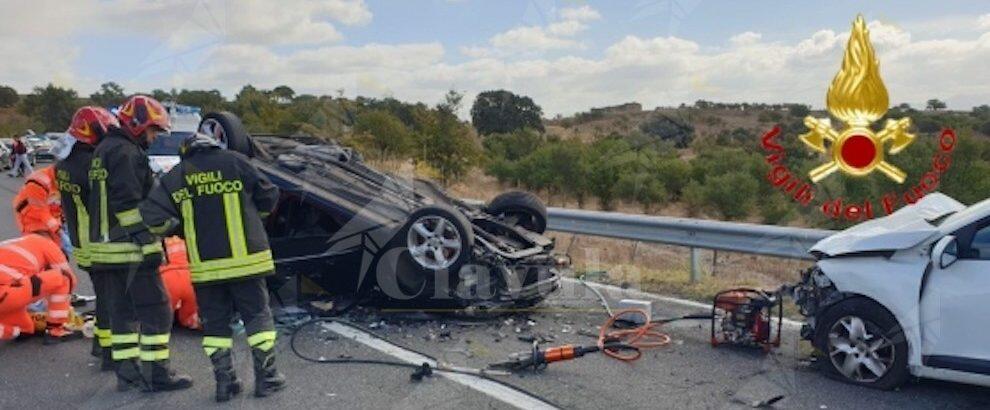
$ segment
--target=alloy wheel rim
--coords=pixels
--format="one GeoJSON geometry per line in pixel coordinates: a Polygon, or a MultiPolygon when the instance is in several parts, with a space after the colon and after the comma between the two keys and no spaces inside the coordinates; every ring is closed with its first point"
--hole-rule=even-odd
{"type": "Polygon", "coordinates": [[[201,132],[214,138],[222,149],[228,149],[228,142],[224,128],[220,122],[212,118],[204,120],[200,127],[200,132],[201,132]]]}
{"type": "Polygon", "coordinates": [[[407,247],[412,258],[421,266],[428,269],[437,270],[449,268],[458,258],[462,250],[461,236],[454,224],[442,217],[428,215],[419,218],[413,222],[407,235],[407,247]]]}
{"type": "Polygon", "coordinates": [[[896,355],[896,349],[894,344],[881,330],[877,325],[872,322],[856,316],[847,316],[834,323],[828,334],[828,353],[833,366],[846,378],[859,382],[874,382],[888,373],[894,362],[896,355]]]}

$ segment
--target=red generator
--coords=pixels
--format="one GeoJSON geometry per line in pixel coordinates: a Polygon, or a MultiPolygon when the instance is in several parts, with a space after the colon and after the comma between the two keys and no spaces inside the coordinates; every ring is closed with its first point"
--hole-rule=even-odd
{"type": "Polygon", "coordinates": [[[737,288],[721,291],[715,295],[713,303],[711,327],[711,341],[713,348],[724,344],[751,347],[758,347],[768,352],[774,347],[780,347],[782,320],[782,306],[780,293],[750,288],[737,288]],[[776,327],[775,331],[771,319],[776,316],[776,327]]]}

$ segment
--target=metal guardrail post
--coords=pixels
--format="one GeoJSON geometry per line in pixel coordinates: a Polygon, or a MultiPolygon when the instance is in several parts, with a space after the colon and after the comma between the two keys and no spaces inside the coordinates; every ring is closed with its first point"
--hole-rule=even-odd
{"type": "Polygon", "coordinates": [[[690,283],[698,283],[701,279],[701,275],[699,263],[699,252],[698,248],[692,247],[690,249],[690,283]]]}

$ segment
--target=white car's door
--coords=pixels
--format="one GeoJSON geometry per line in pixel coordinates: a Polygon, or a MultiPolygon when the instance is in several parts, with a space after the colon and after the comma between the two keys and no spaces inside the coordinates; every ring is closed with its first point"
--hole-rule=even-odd
{"type": "Polygon", "coordinates": [[[990,317],[990,219],[984,218],[955,232],[956,240],[954,250],[952,246],[947,251],[958,258],[948,266],[942,267],[939,260],[933,260],[932,267],[925,280],[921,302],[922,349],[923,361],[926,366],[990,375],[990,328],[987,324],[990,317]]]}

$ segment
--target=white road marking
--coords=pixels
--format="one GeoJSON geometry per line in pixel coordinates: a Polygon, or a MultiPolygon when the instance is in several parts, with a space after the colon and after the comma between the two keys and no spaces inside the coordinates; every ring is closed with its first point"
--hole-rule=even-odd
{"type": "MultiPolygon", "coordinates": [[[[520,409],[556,409],[556,407],[529,395],[483,378],[464,374],[437,372],[436,374],[442,377],[520,409]]],[[[407,363],[418,365],[425,362],[433,366],[437,365],[436,361],[426,356],[403,348],[361,330],[336,322],[323,323],[323,327],[366,346],[407,363]]]]}

